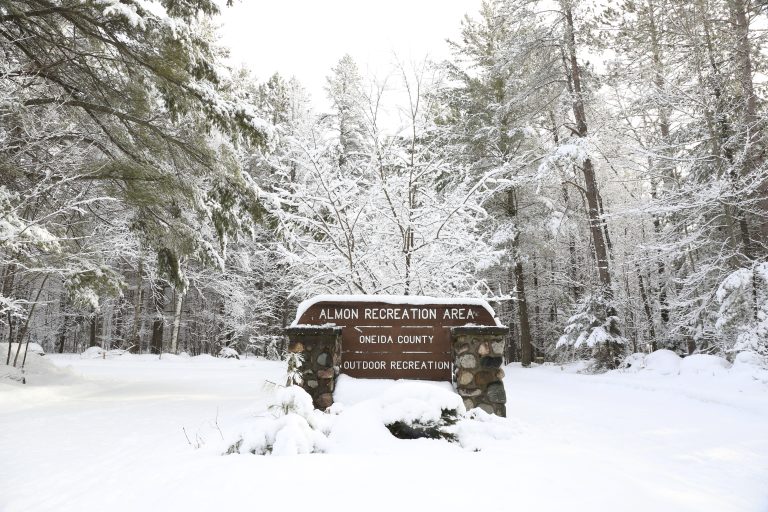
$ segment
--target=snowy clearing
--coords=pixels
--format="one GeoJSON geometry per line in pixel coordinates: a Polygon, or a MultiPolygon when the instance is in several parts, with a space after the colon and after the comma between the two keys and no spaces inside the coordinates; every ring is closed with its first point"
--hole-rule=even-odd
{"type": "MultiPolygon", "coordinates": [[[[313,510],[481,510],[766,511],[768,503],[768,374],[756,368],[740,366],[715,372],[700,371],[707,364],[697,363],[694,371],[663,374],[650,368],[598,375],[579,375],[573,367],[544,366],[526,370],[514,365],[505,368],[509,418],[468,434],[477,444],[471,448],[440,440],[396,440],[380,427],[374,414],[385,414],[391,402],[370,398],[399,396],[392,388],[411,384],[341,379],[336,418],[325,453],[295,456],[217,455],[217,447],[258,412],[275,389],[264,382],[284,382],[285,365],[264,360],[137,356],[91,359],[70,355],[48,355],[33,362],[51,361],[63,369],[41,384],[30,371],[27,385],[0,379],[0,508],[3,512],[179,510],[272,510],[305,503],[313,510]],[[194,444],[203,441],[202,449],[192,449],[186,437],[194,444]]],[[[435,388],[424,396],[443,396],[446,385],[419,383],[435,388]]]]}

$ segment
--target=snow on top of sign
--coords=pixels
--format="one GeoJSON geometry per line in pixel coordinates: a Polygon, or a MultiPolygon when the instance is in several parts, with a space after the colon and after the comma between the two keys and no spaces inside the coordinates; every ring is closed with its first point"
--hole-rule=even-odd
{"type": "Polygon", "coordinates": [[[297,324],[298,319],[298,315],[296,319],[290,326],[292,328],[305,328],[309,329],[330,328],[334,328],[338,326],[334,323],[314,324],[297,324]]]}
{"type": "Polygon", "coordinates": [[[299,304],[295,318],[291,325],[292,327],[299,326],[299,319],[309,308],[318,303],[325,302],[333,302],[337,303],[346,302],[360,302],[383,303],[395,305],[453,305],[476,306],[482,307],[488,311],[493,318],[497,326],[502,326],[493,309],[485,299],[475,298],[437,297],[410,295],[406,296],[402,295],[319,295],[306,300],[299,304]]]}

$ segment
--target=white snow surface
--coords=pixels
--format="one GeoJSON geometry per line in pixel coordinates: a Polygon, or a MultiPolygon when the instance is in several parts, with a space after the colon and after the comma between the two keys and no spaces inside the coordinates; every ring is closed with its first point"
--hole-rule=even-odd
{"type": "Polygon", "coordinates": [[[299,321],[302,315],[312,306],[318,303],[323,302],[343,303],[344,302],[370,302],[374,303],[378,302],[387,304],[400,305],[404,304],[413,305],[465,305],[480,306],[487,310],[494,319],[497,326],[502,326],[495,312],[485,299],[476,298],[436,297],[413,295],[318,295],[303,301],[298,305],[296,316],[291,326],[300,326],[299,321]]]}
{"type": "MultiPolygon", "coordinates": [[[[526,370],[515,364],[505,367],[509,418],[499,418],[474,410],[454,427],[460,443],[432,440],[402,441],[391,436],[382,422],[389,413],[432,414],[436,406],[457,404],[448,384],[340,379],[331,415],[308,410],[298,391],[280,391],[286,365],[255,358],[236,360],[201,356],[188,358],[126,355],[111,359],[83,359],[79,355],[53,354],[34,358],[37,373],[29,373],[26,384],[0,378],[0,509],[4,512],[270,510],[305,506],[317,511],[533,510],[542,511],[766,512],[768,505],[768,374],[761,361],[746,360],[721,371],[661,373],[656,369],[674,364],[668,355],[652,358],[650,368],[586,375],[575,373],[584,364],[568,366],[541,365],[526,370]],[[299,404],[275,432],[284,431],[282,446],[275,438],[273,449],[282,453],[307,452],[305,423],[316,422],[310,436],[323,445],[323,452],[291,456],[221,455],[215,447],[262,420],[271,405],[292,400],[299,404]]],[[[713,361],[702,359],[693,366],[712,368],[713,361]]]]}

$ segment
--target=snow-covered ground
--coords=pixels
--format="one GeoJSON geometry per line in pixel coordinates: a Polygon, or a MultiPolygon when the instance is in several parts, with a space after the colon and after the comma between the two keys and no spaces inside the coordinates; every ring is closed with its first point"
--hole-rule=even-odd
{"type": "MultiPolygon", "coordinates": [[[[30,370],[27,385],[0,379],[0,512],[263,510],[364,511],[456,510],[499,511],[750,511],[768,511],[768,375],[748,368],[719,369],[703,360],[676,370],[667,360],[643,370],[594,375],[574,374],[573,369],[549,365],[526,370],[512,365],[506,371],[509,419],[474,433],[478,451],[445,441],[384,439],[369,397],[382,393],[393,383],[344,381],[336,398],[343,403],[324,454],[292,456],[218,455],[216,448],[242,428],[243,419],[257,413],[275,389],[264,381],[283,382],[284,365],[260,360],[134,356],[92,360],[68,355],[46,355],[61,370],[43,380],[30,370]]],[[[444,386],[436,385],[435,393],[445,392],[444,386]]]]}

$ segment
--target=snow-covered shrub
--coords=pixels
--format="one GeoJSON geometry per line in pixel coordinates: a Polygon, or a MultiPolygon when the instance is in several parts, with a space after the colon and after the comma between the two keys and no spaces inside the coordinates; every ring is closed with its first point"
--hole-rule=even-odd
{"type": "Polygon", "coordinates": [[[274,398],[269,403],[268,410],[274,414],[279,415],[287,415],[293,413],[300,415],[307,418],[310,417],[314,408],[311,396],[306,391],[301,388],[296,386],[282,387],[277,386],[274,398]]]}
{"type": "Polygon", "coordinates": [[[479,409],[466,410],[460,396],[446,383],[357,379],[342,375],[337,384],[336,398],[347,402],[336,401],[330,410],[339,416],[328,416],[333,422],[330,439],[347,447],[355,445],[364,451],[372,446],[384,446],[390,443],[402,443],[401,439],[427,438],[445,440],[458,443],[464,448],[476,450],[492,445],[494,439],[509,439],[518,434],[520,429],[514,420],[491,415],[479,409]]]}
{"type": "Polygon", "coordinates": [[[233,442],[229,442],[224,454],[247,453],[262,455],[292,455],[324,452],[327,448],[328,423],[323,413],[314,409],[311,397],[299,386],[277,387],[268,404],[267,413],[263,416],[250,419],[233,442]]]}
{"type": "MultiPolygon", "coordinates": [[[[129,351],[122,349],[117,349],[105,350],[98,346],[94,346],[88,348],[81,353],[80,357],[84,359],[102,359],[125,358],[129,358],[133,355],[129,351]]],[[[161,357],[165,358],[168,354],[164,353],[161,357]]]]}
{"type": "Polygon", "coordinates": [[[90,359],[105,358],[106,352],[100,347],[96,346],[92,346],[83,351],[80,355],[81,358],[86,359],[90,359]]]}
{"type": "Polygon", "coordinates": [[[768,368],[768,358],[761,356],[755,352],[749,351],[744,351],[739,353],[738,353],[734,359],[732,369],[740,371],[745,369],[750,371],[756,368],[768,368]]]}
{"type": "MultiPolygon", "coordinates": [[[[16,352],[18,349],[19,353],[18,357],[19,359],[19,364],[23,358],[26,351],[29,355],[44,356],[45,352],[43,348],[37,343],[31,342],[27,345],[26,343],[22,343],[20,347],[17,343],[13,343],[11,349],[11,363],[16,356],[16,352]]],[[[8,343],[1,343],[0,345],[4,346],[3,350],[7,351],[8,343]]],[[[3,363],[5,361],[3,358],[3,363]]]]}
{"type": "Polygon", "coordinates": [[[619,369],[627,370],[631,372],[637,372],[645,368],[645,362],[646,354],[642,353],[634,353],[626,357],[619,367],[619,369]]]}
{"type": "Polygon", "coordinates": [[[724,358],[719,356],[708,354],[694,354],[681,358],[676,352],[666,349],[661,349],[645,356],[639,353],[628,356],[622,364],[621,369],[626,372],[636,373],[640,372],[667,376],[690,375],[712,376],[729,374],[732,370],[750,372],[760,372],[763,358],[754,352],[742,352],[736,356],[733,364],[724,358]]]}
{"type": "Polygon", "coordinates": [[[303,354],[296,352],[288,352],[286,356],[287,368],[287,386],[298,385],[302,384],[302,376],[301,369],[303,362],[303,354]]]}
{"type": "Polygon", "coordinates": [[[652,371],[662,375],[675,375],[679,374],[681,362],[681,358],[674,352],[666,349],[662,349],[654,352],[645,357],[645,370],[652,371]]]}
{"type": "Polygon", "coordinates": [[[716,328],[723,337],[735,339],[732,350],[738,352],[747,350],[755,352],[763,356],[768,356],[768,262],[754,263],[751,268],[742,268],[733,272],[724,279],[717,290],[716,297],[720,305],[716,328]]]}
{"type": "Polygon", "coordinates": [[[398,382],[383,393],[378,400],[382,410],[382,418],[385,423],[399,421],[424,423],[439,421],[445,410],[452,410],[459,414],[464,414],[466,410],[459,395],[442,387],[414,382],[398,382]]]}
{"type": "Polygon", "coordinates": [[[403,382],[389,389],[379,400],[382,420],[389,431],[396,437],[403,439],[425,438],[455,440],[454,434],[449,431],[448,427],[455,425],[459,418],[465,414],[466,410],[460,396],[455,393],[440,387],[409,382],[403,382]]]}
{"type": "Polygon", "coordinates": [[[229,347],[224,347],[219,351],[218,356],[219,358],[232,359],[240,359],[239,353],[233,348],[229,347]]]}
{"type": "Polygon", "coordinates": [[[626,339],[620,335],[619,320],[612,302],[599,295],[588,295],[579,303],[576,313],[568,320],[563,334],[559,339],[556,345],[558,347],[571,346],[577,348],[585,346],[592,349],[596,370],[618,367],[626,344],[626,339]]]}

